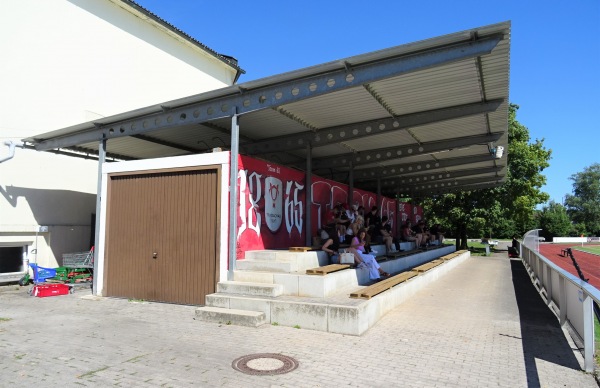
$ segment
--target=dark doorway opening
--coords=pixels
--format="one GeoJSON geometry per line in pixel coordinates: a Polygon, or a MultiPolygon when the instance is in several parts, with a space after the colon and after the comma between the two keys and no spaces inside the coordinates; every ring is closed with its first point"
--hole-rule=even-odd
{"type": "Polygon", "coordinates": [[[23,266],[23,247],[20,246],[16,247],[0,247],[0,273],[7,273],[20,272],[24,271],[23,266]]]}

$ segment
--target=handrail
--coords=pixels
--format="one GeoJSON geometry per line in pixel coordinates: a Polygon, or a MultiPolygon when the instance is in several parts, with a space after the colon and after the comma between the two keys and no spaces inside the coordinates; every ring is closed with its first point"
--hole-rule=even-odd
{"type": "MultiPolygon", "coordinates": [[[[599,290],[590,284],[575,276],[557,265],[556,264],[539,253],[539,251],[531,251],[547,265],[562,276],[567,280],[574,285],[583,289],[591,296],[596,303],[600,304],[600,290],[599,290]]],[[[532,249],[524,244],[522,245],[532,249]]]]}
{"type": "Polygon", "coordinates": [[[600,290],[573,275],[560,267],[539,253],[539,246],[538,229],[527,232],[524,236],[521,252],[521,259],[535,282],[539,283],[540,293],[544,288],[546,295],[546,302],[549,307],[552,303],[559,309],[559,319],[561,326],[568,322],[583,342],[584,368],[586,372],[593,372],[595,367],[594,353],[595,349],[594,326],[594,302],[600,303],[600,290]]]}

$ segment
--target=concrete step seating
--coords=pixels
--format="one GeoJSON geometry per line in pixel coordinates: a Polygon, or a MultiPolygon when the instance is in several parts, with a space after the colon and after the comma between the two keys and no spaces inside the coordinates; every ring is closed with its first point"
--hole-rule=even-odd
{"type": "Polygon", "coordinates": [[[246,326],[257,327],[263,324],[267,323],[266,316],[263,312],[214,307],[206,307],[206,306],[196,310],[196,318],[197,318],[203,321],[225,324],[232,324],[242,326],[246,326]]]}
{"type": "MultiPolygon", "coordinates": [[[[196,316],[197,320],[253,326],[261,322],[350,335],[360,335],[374,325],[382,316],[430,282],[460,263],[469,256],[469,252],[454,254],[454,246],[443,246],[439,250],[421,251],[396,259],[389,259],[380,263],[384,271],[401,275],[394,280],[395,285],[373,295],[368,288],[373,282],[369,280],[368,270],[348,266],[335,268],[330,266],[326,252],[303,250],[299,251],[275,250],[246,252],[246,259],[237,262],[233,281],[221,282],[217,285],[217,292],[206,297],[206,305],[197,309],[196,316]],[[404,273],[441,257],[449,257],[453,255],[461,259],[451,261],[445,259],[435,269],[401,281],[404,273]],[[362,296],[350,298],[350,294],[361,292],[362,296]],[[315,270],[315,274],[306,274],[311,269],[315,270]]],[[[385,253],[385,246],[375,246],[377,252],[385,253]]],[[[388,284],[386,279],[376,284],[388,284]]]]}
{"type": "Polygon", "coordinates": [[[412,255],[421,251],[421,249],[411,249],[409,250],[395,251],[391,252],[384,256],[378,256],[376,260],[381,261],[389,259],[394,259],[412,255]]]}
{"type": "Polygon", "coordinates": [[[280,284],[273,284],[249,282],[231,281],[226,281],[217,283],[217,292],[257,296],[276,297],[283,294],[283,286],[280,284]]]}
{"type": "Polygon", "coordinates": [[[380,293],[390,289],[395,286],[432,269],[450,260],[459,256],[466,251],[460,251],[444,256],[429,262],[416,267],[408,271],[396,275],[350,294],[350,298],[360,298],[369,299],[380,293]]]}

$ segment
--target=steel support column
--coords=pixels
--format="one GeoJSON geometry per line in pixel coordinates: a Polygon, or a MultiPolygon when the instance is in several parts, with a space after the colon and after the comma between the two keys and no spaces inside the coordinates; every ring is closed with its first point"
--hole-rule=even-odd
{"type": "Polygon", "coordinates": [[[239,145],[239,117],[235,108],[234,107],[231,125],[231,139],[230,162],[230,175],[229,198],[229,251],[228,280],[233,280],[234,270],[235,270],[237,247],[237,232],[238,198],[237,187],[238,167],[239,145]]]}
{"type": "Polygon", "coordinates": [[[306,147],[306,172],[305,176],[306,198],[306,219],[305,228],[306,236],[305,240],[306,246],[312,246],[312,218],[311,214],[312,194],[312,147],[309,142],[306,147]]]}
{"type": "Polygon", "coordinates": [[[98,257],[100,233],[101,215],[102,189],[102,168],[106,158],[106,139],[104,138],[99,141],[98,158],[98,169],[97,186],[96,209],[95,225],[94,248],[94,258],[93,269],[94,273],[92,289],[92,294],[97,295],[98,291],[98,269],[99,257],[98,257]]]}
{"type": "Polygon", "coordinates": [[[377,179],[376,204],[378,206],[378,210],[381,211],[381,179],[379,176],[377,179]]]}
{"type": "Polygon", "coordinates": [[[348,186],[348,197],[347,202],[349,206],[352,206],[353,202],[354,181],[354,170],[352,162],[351,161],[349,165],[348,186]]]}

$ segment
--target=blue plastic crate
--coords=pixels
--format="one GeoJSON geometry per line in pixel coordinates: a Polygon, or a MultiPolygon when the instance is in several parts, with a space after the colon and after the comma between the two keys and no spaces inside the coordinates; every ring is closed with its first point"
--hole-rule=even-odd
{"type": "Polygon", "coordinates": [[[56,276],[56,269],[52,268],[49,268],[41,267],[36,264],[31,264],[32,263],[29,264],[33,271],[34,275],[34,282],[36,283],[40,282],[44,282],[46,279],[51,278],[56,276]]]}

